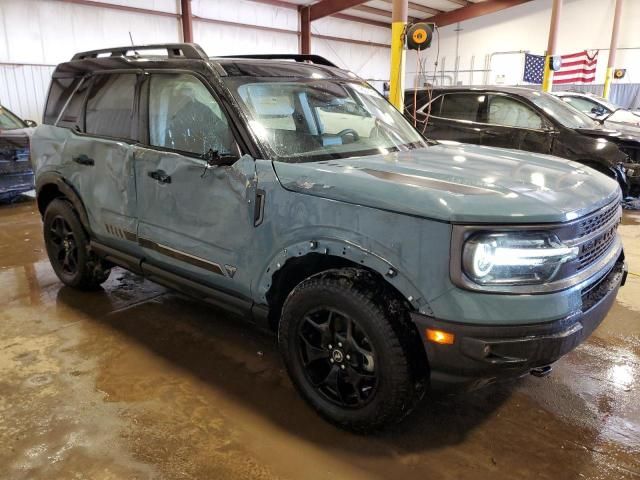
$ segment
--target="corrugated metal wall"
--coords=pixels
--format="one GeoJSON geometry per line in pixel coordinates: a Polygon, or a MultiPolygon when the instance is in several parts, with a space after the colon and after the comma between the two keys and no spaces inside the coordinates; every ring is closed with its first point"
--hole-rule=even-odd
{"type": "Polygon", "coordinates": [[[22,118],[33,120],[40,123],[51,76],[55,67],[51,65],[40,65],[0,63],[0,104],[12,111],[22,118]]]}

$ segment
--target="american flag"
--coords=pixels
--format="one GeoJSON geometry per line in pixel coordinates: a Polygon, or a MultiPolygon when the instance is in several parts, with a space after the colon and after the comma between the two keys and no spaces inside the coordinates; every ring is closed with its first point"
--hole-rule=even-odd
{"type": "Polygon", "coordinates": [[[559,71],[554,72],[553,79],[553,84],[593,83],[595,80],[597,63],[598,51],[591,55],[586,50],[581,52],[561,56],[562,60],[562,65],[559,71]]]}
{"type": "Polygon", "coordinates": [[[526,53],[525,56],[525,62],[523,80],[526,82],[537,84],[542,84],[545,58],[545,56],[538,55],[534,55],[526,53]]]}
{"type": "MultiPolygon", "coordinates": [[[[553,73],[553,84],[593,83],[595,79],[598,51],[591,55],[586,51],[561,56],[562,62],[561,69],[553,73]]],[[[525,62],[523,80],[528,83],[541,84],[543,79],[545,56],[539,55],[525,54],[525,62]]]]}

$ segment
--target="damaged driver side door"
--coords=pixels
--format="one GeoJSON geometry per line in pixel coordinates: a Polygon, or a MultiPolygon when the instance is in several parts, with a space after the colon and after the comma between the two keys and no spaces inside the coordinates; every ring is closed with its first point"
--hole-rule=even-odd
{"type": "Polygon", "coordinates": [[[243,281],[246,272],[237,271],[238,255],[247,250],[254,228],[255,164],[250,155],[242,156],[226,115],[215,95],[198,76],[191,73],[151,73],[143,86],[142,98],[148,99],[141,107],[142,112],[149,112],[143,129],[147,132],[145,143],[135,146],[135,164],[138,201],[138,240],[144,251],[145,262],[193,280],[249,297],[249,281],[243,281]]]}

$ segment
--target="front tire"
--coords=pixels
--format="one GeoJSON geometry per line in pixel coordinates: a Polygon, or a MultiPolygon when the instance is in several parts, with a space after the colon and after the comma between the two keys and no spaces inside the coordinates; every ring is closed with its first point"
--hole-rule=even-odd
{"type": "Polygon", "coordinates": [[[408,349],[402,342],[392,319],[366,290],[356,288],[349,278],[327,277],[320,275],[304,281],[294,289],[285,302],[278,332],[279,347],[289,374],[295,386],[302,396],[322,417],[342,428],[362,433],[378,430],[398,421],[410,412],[418,399],[411,372],[408,349]]]}
{"type": "Polygon", "coordinates": [[[97,288],[108,278],[110,271],[106,264],[97,257],[89,249],[89,239],[78,217],[70,203],[62,199],[55,199],[47,206],[44,217],[44,237],[46,249],[52,266],[57,276],[65,285],[82,290],[92,290],[97,288]]]}

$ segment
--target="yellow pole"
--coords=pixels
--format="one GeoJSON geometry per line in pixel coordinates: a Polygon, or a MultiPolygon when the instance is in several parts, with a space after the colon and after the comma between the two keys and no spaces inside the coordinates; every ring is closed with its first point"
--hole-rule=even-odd
{"type": "Polygon", "coordinates": [[[390,84],[389,101],[402,112],[404,106],[405,61],[406,55],[403,39],[403,35],[407,24],[408,10],[408,0],[393,0],[392,9],[392,29],[390,77],[390,84]]]}
{"type": "Polygon", "coordinates": [[[613,76],[613,72],[615,65],[620,21],[621,17],[623,0],[617,0],[616,3],[614,18],[608,62],[605,79],[603,96],[608,99],[610,94],[610,89],[613,76]]]}
{"type": "Polygon", "coordinates": [[[560,16],[562,5],[562,0],[553,0],[552,13],[551,18],[549,35],[547,51],[545,61],[542,89],[546,92],[550,92],[552,88],[553,78],[553,72],[551,69],[551,64],[552,58],[556,53],[556,39],[559,28],[560,16]]]}

